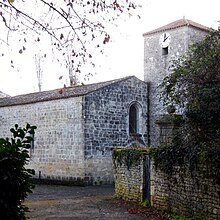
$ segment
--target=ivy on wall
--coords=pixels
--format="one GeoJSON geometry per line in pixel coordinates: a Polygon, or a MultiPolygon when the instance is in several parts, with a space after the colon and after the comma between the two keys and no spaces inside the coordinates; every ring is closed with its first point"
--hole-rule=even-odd
{"type": "Polygon", "coordinates": [[[174,105],[178,109],[182,107],[184,123],[182,127],[174,137],[171,143],[151,150],[151,155],[154,159],[156,167],[157,167],[169,174],[172,174],[174,166],[179,166],[183,171],[187,169],[191,171],[192,175],[196,170],[205,178],[210,178],[216,183],[220,184],[220,97],[220,31],[214,31],[205,37],[203,41],[193,44],[186,55],[181,57],[177,60],[174,60],[171,66],[173,71],[170,75],[166,77],[161,85],[163,92],[162,96],[164,100],[165,105],[174,105]]]}
{"type": "Polygon", "coordinates": [[[118,163],[120,166],[125,165],[129,171],[132,165],[133,166],[138,163],[139,163],[141,159],[145,156],[149,154],[149,148],[117,148],[113,150],[113,152],[112,157],[114,166],[117,167],[118,163]]]}

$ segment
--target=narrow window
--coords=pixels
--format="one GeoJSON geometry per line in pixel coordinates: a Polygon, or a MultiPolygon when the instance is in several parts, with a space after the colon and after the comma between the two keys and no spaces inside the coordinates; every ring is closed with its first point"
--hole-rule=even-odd
{"type": "Polygon", "coordinates": [[[137,124],[138,116],[138,112],[136,107],[134,104],[130,106],[129,113],[129,133],[137,133],[137,128],[138,124],[137,126],[138,122],[137,124]]]}
{"type": "Polygon", "coordinates": [[[34,152],[34,134],[31,134],[32,139],[33,139],[30,144],[30,154],[31,156],[34,152]]]}
{"type": "Polygon", "coordinates": [[[168,47],[164,48],[162,48],[162,55],[168,55],[168,47]]]}

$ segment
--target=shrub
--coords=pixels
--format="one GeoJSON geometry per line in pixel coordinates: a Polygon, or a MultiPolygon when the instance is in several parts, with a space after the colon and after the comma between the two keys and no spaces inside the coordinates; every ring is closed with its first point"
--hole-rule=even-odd
{"type": "Polygon", "coordinates": [[[24,167],[29,162],[29,150],[31,146],[31,142],[33,141],[33,135],[36,128],[35,126],[31,126],[27,123],[25,128],[21,128],[16,124],[14,128],[11,128],[12,138],[0,139],[0,211],[0,215],[1,219],[14,220],[21,219],[25,219],[25,213],[29,210],[22,203],[29,193],[31,193],[34,186],[33,180],[31,178],[35,173],[33,169],[28,169],[24,167]]]}
{"type": "Polygon", "coordinates": [[[206,172],[200,170],[205,177],[211,179],[216,183],[220,184],[220,173],[219,169],[220,163],[220,82],[220,31],[214,31],[205,37],[203,41],[193,44],[186,55],[174,61],[171,67],[173,71],[171,74],[166,77],[161,85],[163,89],[163,98],[166,105],[173,105],[177,107],[177,109],[182,109],[183,113],[184,123],[182,127],[174,138],[171,144],[159,148],[154,150],[153,155],[157,165],[166,172],[171,173],[174,166],[179,166],[182,168],[188,168],[192,171],[198,169],[201,163],[206,168],[206,172]]]}

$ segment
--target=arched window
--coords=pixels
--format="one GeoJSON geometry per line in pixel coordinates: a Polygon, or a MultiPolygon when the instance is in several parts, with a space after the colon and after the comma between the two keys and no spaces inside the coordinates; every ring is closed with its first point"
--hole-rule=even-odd
{"type": "Polygon", "coordinates": [[[130,106],[129,111],[129,133],[132,134],[137,133],[135,134],[140,133],[140,119],[141,107],[138,103],[134,103],[130,106]]]}
{"type": "Polygon", "coordinates": [[[129,133],[137,133],[137,116],[138,118],[137,113],[137,109],[135,105],[134,104],[130,106],[129,113],[129,133]]]}

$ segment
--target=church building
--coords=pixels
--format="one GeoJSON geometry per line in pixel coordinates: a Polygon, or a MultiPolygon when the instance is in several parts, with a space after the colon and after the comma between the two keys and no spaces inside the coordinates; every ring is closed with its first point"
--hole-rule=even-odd
{"type": "Polygon", "coordinates": [[[10,97],[0,98],[0,137],[10,137],[10,128],[17,124],[24,127],[26,122],[37,126],[36,134],[34,136],[34,141],[30,150],[30,162],[29,167],[35,169],[36,175],[35,177],[49,181],[68,181],[78,184],[105,184],[113,182],[111,153],[114,148],[119,147],[142,146],[157,146],[159,143],[159,129],[155,122],[162,114],[167,113],[159,99],[160,91],[158,87],[162,80],[169,72],[169,67],[170,61],[185,53],[192,43],[201,40],[211,30],[204,26],[184,18],[164,26],[143,34],[144,38],[144,82],[133,76],[105,82],[71,87],[10,97]]]}
{"type": "Polygon", "coordinates": [[[26,122],[37,127],[30,153],[30,162],[29,166],[35,170],[36,174],[36,178],[57,182],[62,181],[66,182],[70,181],[77,184],[105,184],[113,182],[111,153],[114,148],[120,146],[128,147],[132,145],[139,145],[146,146],[148,143],[147,124],[147,96],[148,98],[147,84],[133,76],[124,78],[95,84],[83,85],[54,90],[22,95],[0,99],[0,137],[10,137],[10,128],[17,124],[24,127],[26,122]]]}

